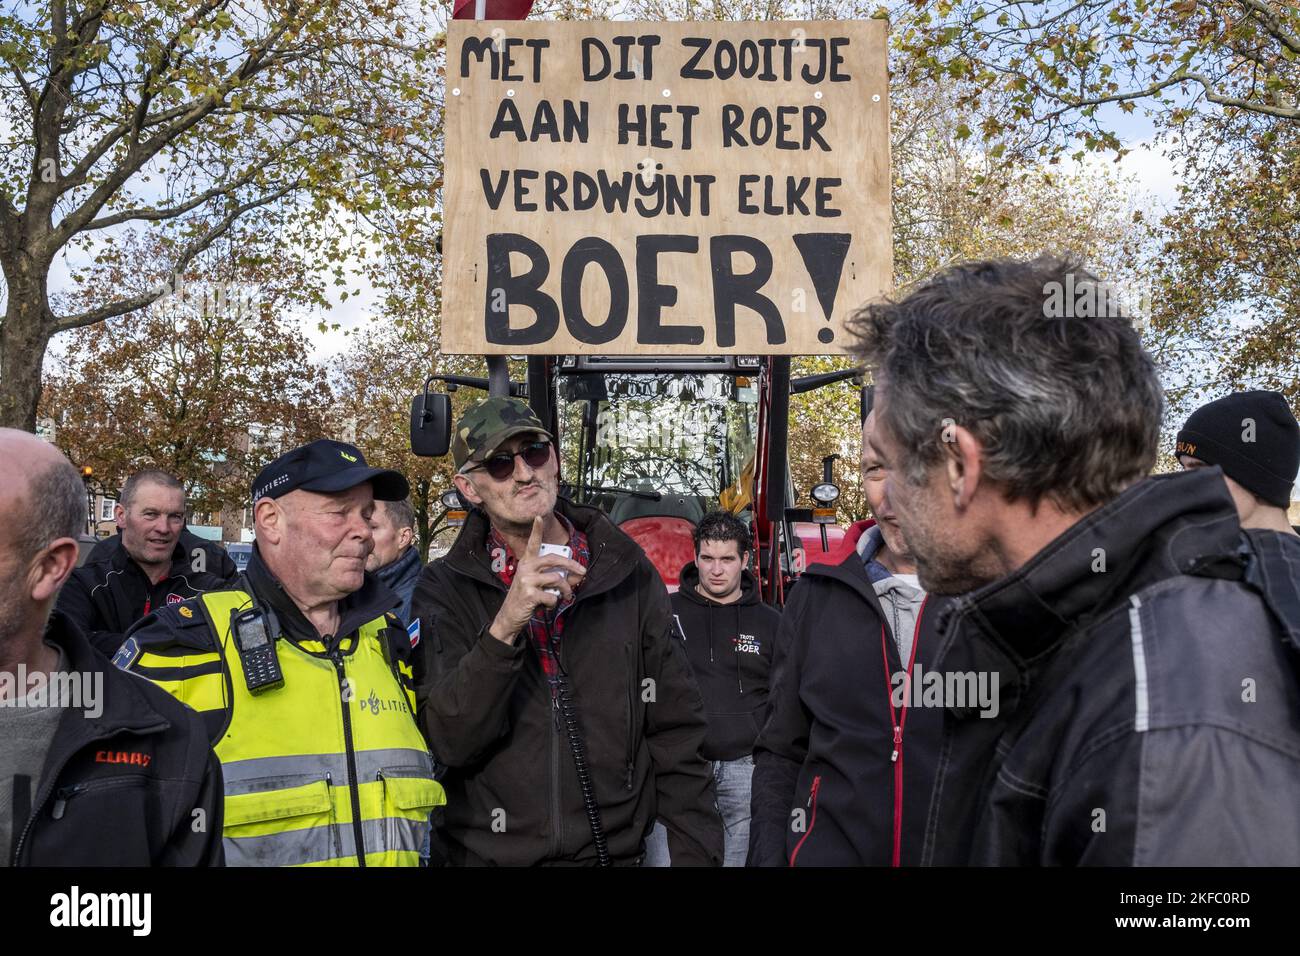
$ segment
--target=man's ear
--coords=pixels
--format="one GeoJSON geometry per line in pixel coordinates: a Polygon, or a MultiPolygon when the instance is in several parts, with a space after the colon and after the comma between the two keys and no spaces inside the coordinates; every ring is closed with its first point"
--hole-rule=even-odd
{"type": "Polygon", "coordinates": [[[38,556],[29,567],[28,578],[28,591],[33,601],[41,603],[54,596],[70,575],[76,566],[79,554],[78,542],[71,538],[61,538],[56,540],[38,556]]]}
{"type": "Polygon", "coordinates": [[[961,511],[969,507],[980,481],[982,473],[982,444],[969,430],[961,426],[953,426],[948,440],[944,441],[946,478],[952,496],[955,509],[961,511]]]}
{"type": "Polygon", "coordinates": [[[275,499],[263,497],[254,505],[254,525],[256,538],[273,545],[278,544],[284,535],[285,514],[283,509],[275,499]]]}
{"type": "Polygon", "coordinates": [[[398,530],[397,539],[399,549],[404,549],[414,543],[415,537],[414,529],[410,527],[404,527],[398,530]]]}
{"type": "Polygon", "coordinates": [[[477,506],[482,504],[483,500],[481,496],[477,493],[469,479],[464,474],[457,474],[453,476],[453,482],[463,498],[471,504],[477,506]]]}
{"type": "Polygon", "coordinates": [[[125,520],[126,510],[121,503],[115,503],[113,512],[115,525],[120,530],[124,528],[125,520]]]}

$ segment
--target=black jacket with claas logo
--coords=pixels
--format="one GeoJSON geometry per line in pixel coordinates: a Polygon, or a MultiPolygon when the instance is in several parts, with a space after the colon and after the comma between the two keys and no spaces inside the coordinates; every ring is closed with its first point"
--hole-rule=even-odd
{"type": "MultiPolygon", "coordinates": [[[[424,675],[417,688],[419,722],[438,761],[450,767],[444,782],[448,797],[443,835],[449,862],[484,865],[595,864],[596,852],[569,743],[556,714],[541,663],[525,632],[507,646],[487,632],[507,593],[487,554],[488,519],[477,509],[471,513],[448,555],[424,568],[412,605],[423,629],[424,675]]],[[[637,861],[656,816],[666,824],[674,864],[720,864],[723,836],[708,763],[699,752],[707,731],[700,694],[674,627],[667,592],[647,556],[599,511],[560,500],[556,509],[588,536],[590,567],[569,610],[558,655],[569,680],[611,860],[625,865],[637,861]]]]}
{"type": "Polygon", "coordinates": [[[768,695],[768,680],[777,630],[781,620],[780,612],[762,603],[754,577],[748,570],[742,570],[741,595],[736,601],[725,605],[698,593],[699,571],[694,561],[681,569],[679,590],[671,598],[678,631],[702,694],[709,727],[702,753],[709,760],[734,760],[751,753],[762,722],[768,695]]]}
{"type": "Polygon", "coordinates": [[[96,649],[111,657],[119,648],[127,631],[150,612],[227,586],[237,575],[237,569],[225,549],[184,529],[174,550],[169,574],[155,585],[122,545],[120,533],[100,542],[92,549],[85,563],[74,571],[57,598],[57,607],[71,618],[85,634],[96,649]]]}
{"type": "Polygon", "coordinates": [[[66,708],[45,759],[38,789],[23,796],[31,800],[26,824],[17,824],[10,863],[17,866],[193,866],[222,865],[223,784],[220,769],[199,715],[147,681],[119,670],[94,650],[72,621],[55,611],[46,638],[63,649],[69,673],[89,676],[92,689],[102,679],[96,700],[77,701],[90,707],[66,708]]]}

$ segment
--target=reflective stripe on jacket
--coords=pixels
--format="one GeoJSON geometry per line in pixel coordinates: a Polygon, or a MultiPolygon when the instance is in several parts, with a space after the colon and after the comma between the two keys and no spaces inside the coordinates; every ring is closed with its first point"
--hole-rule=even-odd
{"type": "Polygon", "coordinates": [[[224,727],[213,741],[225,781],[224,842],[227,865],[300,866],[417,866],[434,808],[445,803],[443,788],[435,779],[432,759],[414,721],[409,666],[392,655],[386,630],[392,626],[388,616],[376,617],[339,641],[332,655],[323,642],[282,639],[275,642],[285,686],[253,696],[246,687],[241,659],[231,639],[231,613],[253,606],[245,591],[227,590],[207,594],[172,611],[185,636],[160,648],[146,638],[125,666],[150,679],[199,712],[224,710],[224,727]],[[205,641],[194,640],[194,621],[201,616],[205,641]]]}

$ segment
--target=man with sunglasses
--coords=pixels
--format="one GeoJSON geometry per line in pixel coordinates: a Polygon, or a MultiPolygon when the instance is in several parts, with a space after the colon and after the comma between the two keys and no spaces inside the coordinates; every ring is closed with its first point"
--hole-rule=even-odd
{"type": "Polygon", "coordinates": [[[700,754],[707,727],[699,691],[681,645],[670,636],[672,618],[667,592],[644,552],[597,509],[575,505],[558,497],[559,460],[549,433],[526,403],[496,396],[469,408],[457,424],[452,448],[456,487],[473,509],[448,555],[424,568],[412,606],[430,638],[422,642],[424,673],[417,688],[418,720],[438,761],[446,767],[447,806],[441,834],[448,862],[462,865],[635,865],[643,859],[645,839],[657,817],[665,822],[674,865],[720,865],[723,832],[715,801],[710,764],[700,754]]]}

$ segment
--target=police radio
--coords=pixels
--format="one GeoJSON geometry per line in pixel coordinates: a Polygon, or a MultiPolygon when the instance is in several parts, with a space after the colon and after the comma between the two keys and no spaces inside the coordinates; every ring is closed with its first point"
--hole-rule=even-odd
{"type": "Polygon", "coordinates": [[[279,634],[278,621],[273,611],[257,607],[244,611],[232,611],[231,629],[239,655],[246,685],[250,694],[255,695],[282,687],[285,682],[278,658],[276,644],[279,634]]]}

